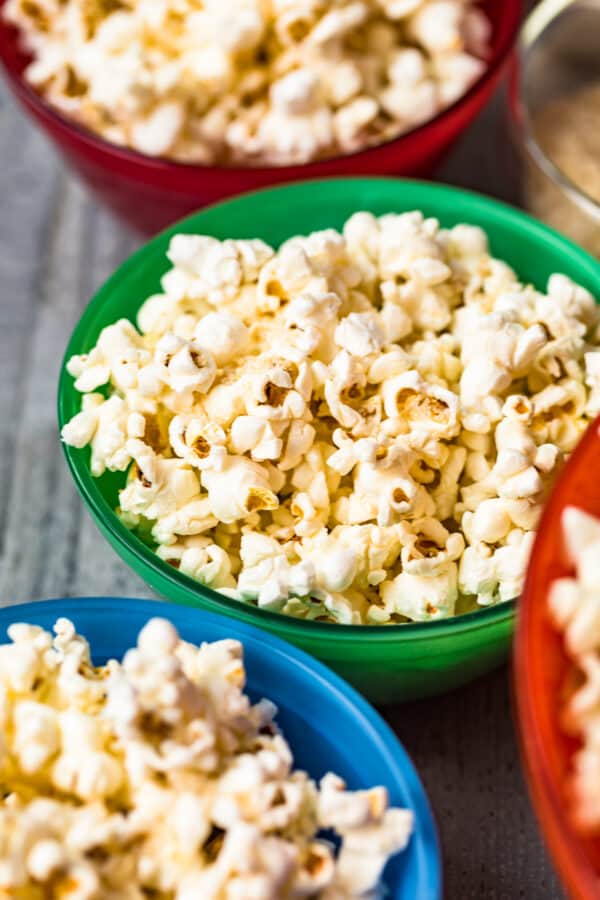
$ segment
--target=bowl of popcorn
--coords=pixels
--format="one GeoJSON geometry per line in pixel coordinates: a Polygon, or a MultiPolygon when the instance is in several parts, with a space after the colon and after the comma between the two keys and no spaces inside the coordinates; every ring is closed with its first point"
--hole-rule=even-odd
{"type": "Polygon", "coordinates": [[[598,747],[600,647],[600,482],[593,476],[600,463],[600,419],[595,420],[560,476],[542,517],[531,560],[520,611],[515,648],[515,681],[523,755],[526,765],[530,790],[544,834],[569,896],[582,900],[597,898],[600,879],[600,802],[598,774],[600,766],[600,752],[598,747]]]}
{"type": "Polygon", "coordinates": [[[59,390],[59,420],[68,463],[88,508],[114,548],[158,593],[171,600],[218,610],[271,630],[324,660],[375,701],[382,702],[446,691],[501,663],[508,649],[514,613],[542,502],[556,474],[600,404],[600,266],[590,256],[521,213],[478,195],[438,185],[387,179],[341,179],[268,189],[198,213],[149,243],[118,270],[87,307],[68,345],[59,390]]]}
{"type": "Polygon", "coordinates": [[[114,897],[159,897],[165,900],[283,900],[307,896],[316,900],[441,899],[440,859],[435,827],[424,791],[409,758],[383,720],[343,680],[293,647],[248,626],[218,616],[152,602],[117,598],[79,598],[33,603],[0,611],[2,638],[8,631],[9,643],[0,644],[0,677],[4,742],[0,812],[0,894],[16,899],[51,897],[79,900],[114,897]]]}
{"type": "Polygon", "coordinates": [[[150,234],[204,205],[249,189],[309,177],[349,174],[425,174],[488,101],[508,58],[520,20],[520,0],[478,3],[473,0],[314,0],[300,3],[281,0],[213,0],[200,4],[192,0],[102,2],[98,0],[0,0],[0,57],[10,84],[26,109],[95,192],[125,220],[150,234]]]}

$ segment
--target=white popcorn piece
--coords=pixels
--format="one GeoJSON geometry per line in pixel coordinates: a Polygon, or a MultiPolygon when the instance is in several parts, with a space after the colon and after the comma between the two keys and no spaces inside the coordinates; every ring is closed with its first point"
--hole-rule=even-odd
{"type": "Polygon", "coordinates": [[[359,462],[354,473],[354,489],[348,498],[347,524],[359,524],[375,519],[378,525],[387,526],[413,511],[418,493],[418,487],[410,476],[406,458],[399,457],[395,461],[393,456],[388,455],[382,462],[359,462]]]}
{"type": "MultiPolygon", "coordinates": [[[[466,224],[443,230],[438,221],[417,211],[380,216],[357,212],[342,227],[290,238],[276,252],[259,240],[223,240],[185,233],[171,238],[162,289],[141,305],[137,329],[123,319],[103,331],[91,352],[69,361],[69,370],[83,392],[81,411],[63,429],[63,440],[76,448],[90,447],[92,474],[130,469],[118,502],[122,522],[153,540],[160,559],[230,597],[301,618],[352,624],[387,624],[440,617],[517,597],[543,502],[566,455],[570,453],[597,408],[600,316],[590,294],[561,275],[551,277],[546,294],[524,285],[507,265],[491,256],[485,232],[466,224]],[[263,538],[269,549],[261,555],[247,548],[263,538]]],[[[296,13],[286,7],[289,27],[304,34],[299,41],[283,29],[289,60],[272,74],[279,112],[301,124],[324,104],[328,88],[296,54],[324,19],[318,3],[296,13]]],[[[366,19],[364,43],[390,62],[390,83],[428,80],[433,62],[417,48],[399,50],[394,43],[396,26],[382,19],[376,26],[366,19]]],[[[462,8],[457,21],[464,47],[446,52],[455,56],[472,52],[462,8]]],[[[346,39],[341,16],[339,36],[323,37],[318,52],[326,55],[346,39]]],[[[260,90],[260,69],[247,74],[247,90],[260,90]]],[[[400,4],[385,4],[385,15],[403,21],[400,4]]]]}
{"type": "Polygon", "coordinates": [[[194,328],[194,338],[201,346],[209,349],[218,366],[223,366],[239,356],[243,355],[246,350],[248,341],[248,330],[242,321],[235,316],[225,312],[211,312],[202,317],[194,328]]]}
{"type": "Polygon", "coordinates": [[[439,438],[452,438],[459,429],[459,404],[456,394],[435,384],[427,384],[416,371],[410,371],[384,382],[382,390],[384,409],[390,419],[398,419],[401,425],[405,425],[409,431],[425,432],[439,438]]]}
{"type": "Polygon", "coordinates": [[[226,455],[226,435],[224,430],[219,426],[205,420],[203,416],[195,417],[191,415],[176,415],[170,420],[168,432],[170,444],[175,454],[193,467],[200,469],[213,467],[218,468],[222,463],[226,455]]]}
{"type": "Polygon", "coordinates": [[[564,510],[562,524],[565,544],[569,557],[578,569],[582,561],[582,554],[596,545],[600,539],[599,523],[597,518],[575,507],[569,506],[564,510]]]}
{"type": "Polygon", "coordinates": [[[128,389],[135,387],[137,370],[149,357],[148,352],[144,350],[140,336],[131,323],[124,319],[103,329],[93,350],[89,354],[73,357],[68,364],[68,372],[76,378],[75,388],[83,393],[87,393],[105,384],[110,380],[119,388],[128,389]]]}
{"type": "Polygon", "coordinates": [[[381,106],[386,113],[393,118],[406,123],[404,130],[418,125],[434,117],[440,106],[436,84],[431,79],[426,79],[408,88],[400,82],[396,82],[383,89],[380,95],[381,106]]]}
{"type": "Polygon", "coordinates": [[[571,689],[561,697],[561,723],[570,736],[576,738],[578,745],[574,752],[568,779],[571,814],[585,833],[593,834],[600,823],[600,807],[595,781],[598,764],[597,732],[598,728],[598,702],[600,695],[598,652],[600,644],[600,604],[598,600],[598,584],[600,544],[600,519],[577,507],[569,506],[562,511],[561,534],[575,572],[553,581],[547,596],[548,608],[554,624],[563,636],[572,679],[571,689]]]}
{"type": "Polygon", "coordinates": [[[417,41],[429,51],[435,52],[446,53],[462,49],[463,43],[463,38],[461,30],[462,18],[460,6],[450,0],[433,0],[422,5],[415,12],[409,26],[411,34],[417,41]]]}
{"type": "Polygon", "coordinates": [[[312,447],[316,433],[314,427],[308,423],[300,420],[294,420],[290,424],[285,445],[285,449],[279,461],[278,466],[280,471],[285,472],[296,467],[312,447]]]}
{"type": "Polygon", "coordinates": [[[186,391],[196,391],[200,393],[207,393],[214,382],[216,371],[216,363],[210,351],[201,346],[198,341],[186,342],[174,335],[168,334],[157,343],[155,361],[166,370],[163,378],[175,393],[186,391]]]}
{"type": "Polygon", "coordinates": [[[405,534],[404,539],[406,543],[401,552],[401,558],[403,571],[411,574],[423,576],[432,576],[448,568],[448,564],[460,558],[465,548],[465,543],[462,535],[457,533],[451,534],[446,529],[437,519],[425,518],[416,521],[412,526],[413,534],[405,534]]]}
{"type": "Polygon", "coordinates": [[[135,122],[129,131],[131,146],[142,153],[151,156],[166,156],[173,150],[184,124],[185,116],[185,107],[181,104],[174,102],[157,104],[149,116],[135,122]]]}
{"type": "Polygon", "coordinates": [[[559,273],[555,273],[549,277],[547,288],[549,298],[558,303],[564,314],[590,328],[598,323],[600,317],[595,299],[589,291],[574,282],[568,277],[559,273]]]}
{"type": "Polygon", "coordinates": [[[352,97],[349,102],[342,106],[336,111],[333,122],[334,133],[339,146],[346,152],[361,148],[368,140],[369,130],[376,130],[376,124],[380,109],[376,100],[367,96],[352,97]]]}
{"type": "Polygon", "coordinates": [[[201,481],[208,494],[209,506],[214,516],[220,521],[230,523],[261,510],[275,510],[278,505],[277,495],[271,490],[268,474],[260,464],[253,462],[242,456],[228,456],[219,470],[207,469],[202,472],[201,481]]]}
{"type": "MultiPolygon", "coordinates": [[[[231,559],[224,549],[213,543],[208,538],[188,537],[179,537],[186,532],[179,531],[177,540],[173,543],[163,542],[158,551],[158,555],[168,563],[178,569],[183,573],[217,590],[221,590],[225,588],[235,589],[236,583],[231,571],[231,559]]],[[[213,527],[216,519],[212,518],[209,525],[201,530],[206,531],[213,527]]],[[[201,533],[199,529],[187,533],[193,535],[201,533]]]]}
{"type": "Polygon", "coordinates": [[[200,494],[200,486],[197,473],[186,463],[178,459],[164,459],[155,453],[147,444],[137,439],[130,439],[127,444],[128,453],[135,462],[135,466],[130,472],[128,484],[119,494],[120,505],[122,510],[135,516],[142,516],[151,520],[157,520],[175,513],[186,504],[198,498],[200,494]]]}
{"type": "Polygon", "coordinates": [[[586,414],[593,418],[600,413],[600,351],[590,351],[585,354],[585,383],[590,389],[590,393],[586,407],[586,414]]]}
{"type": "Polygon", "coordinates": [[[301,418],[305,412],[306,402],[301,393],[296,389],[295,368],[294,364],[274,362],[258,373],[247,375],[247,393],[245,401],[246,412],[250,416],[257,415],[269,420],[288,420],[301,418]]]}
{"type": "Polygon", "coordinates": [[[486,67],[484,61],[468,53],[462,52],[456,52],[447,54],[441,54],[435,59],[433,68],[438,86],[438,101],[445,105],[449,105],[459,100],[476,81],[484,74],[486,67]]]}
{"type": "Polygon", "coordinates": [[[325,399],[328,405],[331,416],[345,428],[353,429],[362,423],[362,416],[351,404],[363,398],[366,378],[362,365],[357,359],[344,349],[335,356],[329,368],[329,377],[325,380],[324,391],[325,399]]]}
{"type": "Polygon", "coordinates": [[[559,384],[550,385],[533,396],[534,418],[533,423],[537,439],[544,443],[548,442],[556,444],[562,451],[569,452],[573,450],[585,427],[583,416],[587,398],[585,387],[580,381],[569,379],[559,384]]]}
{"type": "Polygon", "coordinates": [[[241,379],[234,382],[218,382],[203,400],[202,411],[206,419],[215,425],[225,428],[231,425],[234,419],[241,415],[246,414],[246,399],[247,395],[245,382],[241,379]]]}
{"type": "Polygon", "coordinates": [[[61,731],[58,718],[55,711],[41,703],[23,700],[15,710],[14,725],[14,751],[18,759],[19,764],[25,774],[32,774],[42,768],[58,751],[61,745],[61,731]]]}
{"type": "Polygon", "coordinates": [[[129,412],[126,402],[115,394],[105,400],[101,394],[87,394],[82,404],[82,411],[62,428],[61,438],[67,443],[78,448],[90,445],[91,449],[90,467],[93,475],[100,476],[107,469],[111,471],[124,471],[130,463],[132,458],[127,446],[129,435],[129,412]]]}
{"type": "Polygon", "coordinates": [[[467,454],[464,448],[459,446],[451,446],[447,458],[441,465],[439,475],[433,474],[434,481],[439,480],[432,490],[432,494],[435,504],[437,517],[442,521],[457,517],[456,507],[460,481],[466,464],[467,454]]]}
{"type": "Polygon", "coordinates": [[[383,342],[383,335],[375,317],[372,313],[352,313],[340,321],[335,331],[334,338],[337,345],[352,355],[360,358],[364,358],[376,353],[381,349],[383,342]]]}
{"type": "Polygon", "coordinates": [[[437,574],[426,576],[402,572],[392,581],[386,582],[382,585],[381,594],[383,604],[392,612],[414,621],[428,621],[453,615],[457,596],[457,566],[453,562],[437,574]]]}
{"type": "MultiPolygon", "coordinates": [[[[15,726],[6,728],[0,766],[4,797],[0,807],[1,887],[8,896],[35,896],[40,892],[85,900],[108,896],[141,896],[158,889],[168,897],[291,900],[297,896],[328,897],[340,888],[348,898],[378,890],[385,862],[407,846],[413,827],[412,811],[390,808],[385,787],[353,791],[330,771],[317,786],[304,771],[293,769],[293,751],[273,721],[278,709],[266,698],[253,704],[244,692],[245,674],[242,645],[232,639],[199,646],[184,642],[169,621],[157,618],[149,620],[121,662],[112,659],[103,667],[93,665],[88,644],[65,618],[55,623],[55,637],[39,628],[20,624],[9,629],[13,643],[0,646],[0,682],[3,716],[15,726]],[[334,829],[342,840],[339,853],[316,832],[324,826],[334,829]]],[[[250,563],[269,558],[264,536],[256,534],[243,549],[250,563]]],[[[216,564],[219,547],[203,547],[216,564]]],[[[198,539],[180,555],[201,549],[198,539]]]]}
{"type": "Polygon", "coordinates": [[[27,867],[29,875],[35,880],[41,882],[50,881],[55,874],[64,869],[68,862],[67,854],[65,850],[58,841],[50,839],[43,839],[37,841],[28,856],[27,861],[27,867]]]}
{"type": "Polygon", "coordinates": [[[280,457],[283,447],[283,441],[274,431],[272,423],[257,416],[239,416],[232,422],[230,443],[233,451],[239,455],[250,451],[252,459],[257,461],[276,460],[280,457]]]}
{"type": "MultiPolygon", "coordinates": [[[[170,513],[166,512],[156,520],[151,532],[154,539],[159,546],[172,544],[180,536],[196,535],[206,533],[217,526],[218,520],[212,513],[209,498],[205,496],[198,497],[194,495],[192,499],[185,501],[170,513]]],[[[123,512],[131,512],[127,508],[123,512]]]]}
{"type": "Polygon", "coordinates": [[[534,533],[513,529],[508,535],[504,545],[495,550],[488,545],[481,542],[467,547],[460,561],[458,581],[459,588],[464,594],[476,596],[478,605],[486,606],[498,601],[514,599],[518,596],[524,580],[525,571],[534,538],[534,533]]]}
{"type": "Polygon", "coordinates": [[[495,544],[503,540],[511,529],[512,521],[509,511],[509,506],[504,498],[491,498],[482,502],[473,513],[465,513],[462,522],[463,528],[468,535],[471,543],[483,542],[489,544],[495,544]]]}

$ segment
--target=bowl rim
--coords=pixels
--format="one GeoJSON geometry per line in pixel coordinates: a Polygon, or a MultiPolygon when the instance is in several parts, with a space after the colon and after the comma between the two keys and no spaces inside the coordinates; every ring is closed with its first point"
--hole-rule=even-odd
{"type": "MultiPolygon", "coordinates": [[[[561,786],[557,784],[548,755],[548,740],[541,722],[541,704],[544,699],[532,670],[532,630],[536,614],[540,614],[540,604],[548,602],[547,590],[540,598],[539,580],[545,586],[543,553],[547,535],[553,527],[559,527],[562,510],[573,502],[569,495],[570,474],[579,473],[592,451],[597,458],[600,445],[600,415],[589,426],[558,479],[543,512],[531,555],[526,581],[519,609],[515,633],[512,671],[513,693],[516,708],[520,751],[527,777],[528,788],[544,835],[564,882],[579,900],[592,900],[597,897],[600,869],[595,868],[583,847],[586,837],[578,831],[565,812],[565,799],[561,786]]],[[[568,663],[568,658],[561,647],[560,655],[568,663]]],[[[553,629],[559,638],[560,629],[553,629]]]]}
{"type": "MultiPolygon", "coordinates": [[[[360,635],[361,642],[394,642],[401,636],[407,640],[428,640],[435,630],[438,635],[455,634],[511,621],[515,614],[516,600],[510,600],[444,619],[382,626],[344,625],[303,620],[259,608],[225,596],[182,573],[162,560],[133,533],[126,528],[95,485],[96,480],[83,462],[80,451],[61,442],[70,469],[78,489],[97,523],[102,525],[126,552],[138,558],[146,568],[170,584],[199,595],[210,603],[239,615],[241,609],[265,625],[284,626],[290,639],[335,637],[336,642],[353,641],[360,635]]],[[[62,362],[58,387],[58,414],[59,432],[68,420],[66,413],[66,394],[72,387],[72,379],[66,369],[66,363],[71,356],[81,352],[80,339],[103,300],[123,278],[132,273],[142,260],[156,252],[157,245],[177,233],[183,224],[188,225],[206,212],[220,207],[244,204],[249,197],[268,198],[275,194],[288,196],[291,204],[295,194],[302,195],[307,185],[326,189],[330,185],[343,184],[349,188],[367,183],[402,185],[409,190],[418,190],[423,196],[446,198],[455,204],[466,200],[471,208],[485,209],[505,224],[518,225],[532,233],[550,249],[568,250],[600,283],[600,262],[562,235],[523,212],[502,202],[466,189],[414,179],[369,176],[365,177],[342,177],[301,181],[247,192],[206,207],[174,224],[144,244],[121,264],[103,284],[88,303],[77,323],[68,342],[62,362]]]]}
{"type": "MultiPolygon", "coordinates": [[[[142,166],[147,174],[166,175],[176,172],[189,173],[195,171],[205,174],[217,172],[232,176],[239,176],[252,172],[262,173],[279,172],[290,178],[318,176],[320,167],[344,160],[350,161],[369,158],[380,150],[398,143],[408,136],[418,139],[429,129],[449,117],[474,97],[499,75],[510,56],[521,25],[523,0],[503,0],[501,6],[508,22],[507,33],[493,54],[482,73],[465,93],[430,119],[399,135],[381,143],[352,152],[298,164],[277,166],[261,165],[244,166],[210,165],[172,160],[167,157],[156,157],[113,143],[60,112],[28,83],[22,75],[14,72],[2,52],[3,44],[0,40],[0,66],[19,97],[42,117],[61,129],[71,130],[82,143],[126,163],[142,166]]],[[[0,0],[0,36],[4,28],[14,30],[18,40],[21,30],[2,19],[2,9],[7,0],[0,0]]]]}
{"type": "MultiPolygon", "coordinates": [[[[109,612],[117,616],[129,613],[151,616],[162,614],[166,619],[186,619],[188,613],[195,626],[201,627],[202,621],[230,629],[233,639],[252,643],[259,652],[277,657],[283,669],[291,666],[302,673],[302,677],[317,682],[332,704],[350,714],[372,745],[376,747],[385,761],[388,777],[410,797],[413,814],[420,827],[421,843],[415,853],[419,870],[427,881],[427,894],[421,900],[440,900],[442,894],[443,872],[442,857],[438,826],[424,785],[414,762],[401,741],[377,710],[349,683],[323,663],[280,637],[252,625],[215,612],[174,607],[165,600],[98,596],[84,596],[23,602],[4,607],[0,611],[0,643],[4,638],[4,633],[9,622],[28,621],[27,616],[37,621],[41,613],[49,616],[52,607],[56,606],[56,616],[76,616],[78,612],[109,612]]],[[[92,658],[94,653],[93,639],[84,634],[90,641],[92,658]]],[[[178,630],[188,625],[174,622],[178,630]]]]}
{"type": "Polygon", "coordinates": [[[522,90],[521,70],[529,52],[548,27],[552,26],[558,17],[574,4],[574,0],[542,0],[529,14],[523,23],[516,43],[514,63],[510,72],[509,100],[514,119],[520,131],[520,137],[526,150],[545,175],[553,182],[570,198],[573,203],[581,208],[591,217],[600,221],[600,203],[581,188],[546,154],[535,135],[532,118],[522,90]]]}

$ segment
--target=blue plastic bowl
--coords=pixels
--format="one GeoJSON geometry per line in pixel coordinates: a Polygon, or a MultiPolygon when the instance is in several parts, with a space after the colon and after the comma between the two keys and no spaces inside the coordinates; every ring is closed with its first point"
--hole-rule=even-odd
{"type": "Polygon", "coordinates": [[[392,805],[411,808],[415,817],[415,830],[405,851],[390,862],[383,874],[389,897],[395,900],[439,900],[441,896],[441,860],[435,825],[424,790],[410,759],[393,733],[370,705],[335,673],[303,652],[266,632],[232,619],[195,609],[180,607],[158,601],[115,598],[78,598],[49,600],[0,609],[0,640],[4,640],[7,627],[14,622],[25,622],[51,629],[58,616],[70,617],[79,632],[89,640],[95,662],[101,664],[111,657],[120,659],[126,650],[135,644],[138,633],[150,617],[161,615],[173,622],[183,638],[195,643],[233,638],[243,642],[248,679],[247,690],[254,699],[267,697],[278,706],[277,721],[294,751],[295,764],[317,779],[330,770],[342,776],[351,789],[359,789],[381,784],[387,787],[392,805]]]}

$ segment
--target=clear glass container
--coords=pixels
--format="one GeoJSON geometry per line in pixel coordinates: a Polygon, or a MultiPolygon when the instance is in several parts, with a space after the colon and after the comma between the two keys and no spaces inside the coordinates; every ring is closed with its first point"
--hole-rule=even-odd
{"type": "Polygon", "coordinates": [[[575,96],[582,90],[595,85],[598,89],[598,116],[600,121],[600,0],[544,0],[533,11],[523,25],[511,75],[510,102],[513,131],[523,159],[523,200],[528,209],[537,217],[561,231],[595,255],[600,256],[600,135],[599,128],[597,168],[590,172],[590,159],[579,155],[580,139],[572,128],[566,104],[575,102],[575,96]],[[562,128],[568,145],[570,178],[549,145],[557,143],[552,131],[562,128]],[[552,105],[563,98],[565,102],[554,109],[552,105]],[[540,117],[543,113],[545,118],[542,130],[540,117]]]}

